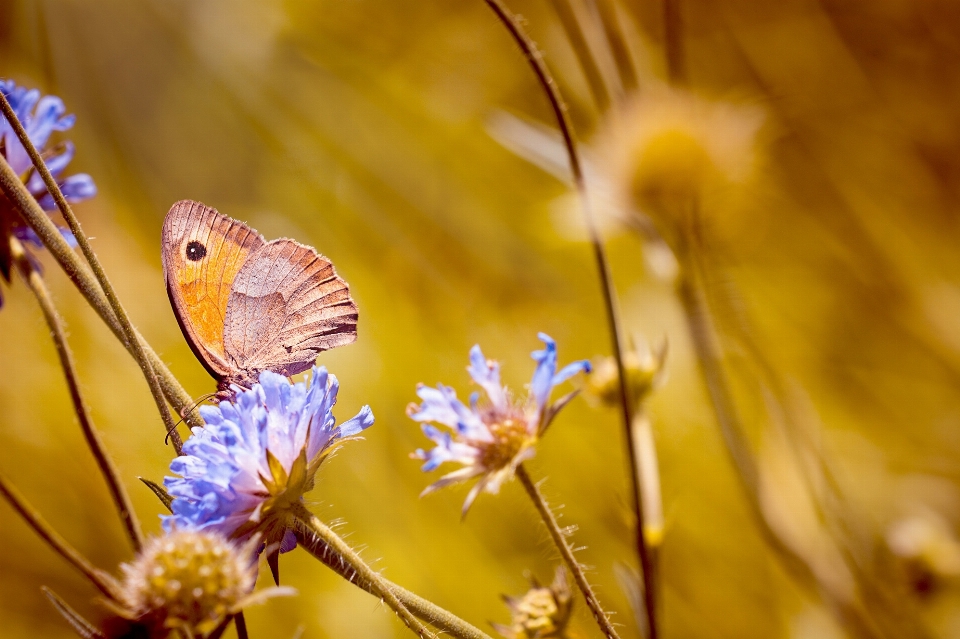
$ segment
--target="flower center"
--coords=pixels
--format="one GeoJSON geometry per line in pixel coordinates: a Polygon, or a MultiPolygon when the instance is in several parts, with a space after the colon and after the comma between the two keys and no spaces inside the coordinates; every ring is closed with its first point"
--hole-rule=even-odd
{"type": "Polygon", "coordinates": [[[508,465],[530,440],[525,419],[521,415],[510,414],[506,415],[490,415],[483,418],[492,437],[492,441],[476,442],[476,446],[481,452],[479,461],[485,468],[494,469],[502,468],[508,465]]]}

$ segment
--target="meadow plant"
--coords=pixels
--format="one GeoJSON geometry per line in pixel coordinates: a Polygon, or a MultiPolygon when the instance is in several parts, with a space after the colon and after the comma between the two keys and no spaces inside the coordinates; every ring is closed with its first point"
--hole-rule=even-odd
{"type": "MultiPolygon", "coordinates": [[[[319,466],[346,442],[356,438],[375,422],[369,405],[339,424],[332,414],[340,387],[337,376],[316,365],[302,382],[265,370],[249,388],[233,386],[227,400],[199,407],[131,323],[70,205],[97,193],[90,175],[63,175],[75,152],[69,141],[51,146],[52,135],[75,125],[61,99],[0,80],[0,271],[7,282],[15,269],[36,297],[51,331],[86,442],[96,458],[135,556],[114,575],[96,566],[58,534],[2,474],[0,492],[29,526],[98,590],[111,617],[99,624],[87,620],[51,589],[43,592],[80,637],[99,639],[180,637],[218,639],[232,623],[240,639],[249,637],[242,608],[293,590],[280,587],[279,555],[299,549],[386,605],[413,632],[423,638],[441,633],[462,639],[490,639],[483,631],[453,613],[385,578],[330,526],[308,509],[305,495],[317,487],[319,466]],[[164,507],[161,536],[146,538],[113,461],[90,418],[64,328],[30,247],[45,247],[93,309],[139,364],[175,453],[162,486],[145,479],[164,507]],[[276,587],[255,590],[260,557],[269,565],[276,587]],[[192,429],[182,444],[176,415],[192,429]],[[59,228],[47,214],[60,211],[68,228],[59,228]]],[[[752,515],[782,565],[828,604],[851,635],[873,639],[904,636],[898,607],[869,578],[840,524],[824,514],[817,530],[829,552],[795,543],[796,535],[773,516],[771,492],[730,383],[715,311],[724,301],[712,286],[709,227],[751,173],[764,113],[759,109],[703,99],[687,88],[680,13],[674,0],[664,4],[665,65],[670,86],[640,82],[613,4],[598,2],[596,19],[618,82],[611,83],[601,70],[576,14],[566,2],[555,3],[558,15],[599,112],[598,157],[607,158],[601,168],[614,191],[611,206],[638,222],[644,238],[665,241],[677,264],[676,291],[713,411],[752,515]],[[849,581],[839,590],[823,571],[824,557],[835,558],[849,581]]],[[[616,408],[620,413],[629,488],[629,528],[638,571],[626,570],[641,637],[655,639],[662,633],[658,552],[665,535],[656,448],[644,401],[664,382],[665,347],[654,352],[629,347],[621,322],[616,287],[591,203],[582,154],[557,83],[522,22],[499,0],[484,0],[521,51],[550,106],[583,215],[596,266],[610,341],[610,355],[558,367],[557,342],[540,332],[544,348],[531,353],[536,365],[526,395],[516,395],[501,381],[499,363],[487,359],[478,344],[470,350],[467,371],[480,390],[464,403],[450,386],[417,386],[419,401],[407,409],[434,447],[413,452],[428,473],[446,464],[460,465],[424,489],[423,494],[472,480],[460,513],[463,518],[481,493],[496,494],[514,478],[522,485],[564,563],[549,588],[536,583],[523,596],[506,598],[512,620],[493,627],[507,639],[569,638],[574,602],[571,577],[602,633],[609,639],[620,635],[601,604],[570,539],[574,526],[563,527],[525,465],[559,412],[581,391],[595,404],[616,408]],[[576,389],[552,401],[554,388],[570,380],[579,383],[576,389]]],[[[886,544],[918,588],[960,575],[956,537],[944,522],[905,519],[889,529],[886,544]]],[[[805,479],[829,492],[832,479],[823,458],[805,479]]],[[[754,354],[766,376],[774,407],[784,394],[761,355],[754,354]]],[[[800,465],[803,450],[786,456],[800,465]]]]}

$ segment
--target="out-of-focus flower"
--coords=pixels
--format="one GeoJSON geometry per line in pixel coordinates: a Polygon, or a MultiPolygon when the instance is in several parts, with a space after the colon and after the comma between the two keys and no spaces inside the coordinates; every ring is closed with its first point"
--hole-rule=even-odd
{"type": "Polygon", "coordinates": [[[889,527],[886,536],[888,546],[896,556],[900,558],[908,580],[915,593],[921,596],[931,595],[946,581],[957,581],[960,577],[960,542],[946,521],[934,511],[925,512],[898,520],[889,527]]]}
{"type": "MultiPolygon", "coordinates": [[[[0,80],[0,90],[6,98],[61,189],[68,202],[78,202],[96,195],[96,186],[88,174],[75,174],[61,179],[61,175],[73,157],[75,147],[68,141],[48,149],[48,143],[53,132],[69,130],[73,125],[76,117],[67,114],[63,101],[55,96],[41,96],[39,91],[19,87],[11,80],[0,80]]],[[[9,122],[0,115],[0,155],[23,180],[28,189],[45,211],[53,211],[57,208],[40,175],[34,168],[28,155],[9,122]]],[[[8,201],[0,195],[0,272],[8,282],[10,269],[9,239],[12,235],[26,244],[41,247],[41,242],[34,232],[26,226],[8,201]]],[[[76,242],[69,230],[61,227],[62,234],[71,243],[76,242]]]]}
{"type": "Polygon", "coordinates": [[[557,372],[556,342],[542,332],[539,337],[546,345],[545,349],[532,352],[532,356],[537,362],[527,398],[517,401],[500,382],[499,364],[484,357],[479,346],[475,345],[470,352],[470,365],[467,369],[475,383],[483,389],[487,397],[481,400],[479,393],[472,394],[469,408],[457,398],[454,390],[441,384],[436,389],[420,385],[416,391],[423,404],[410,404],[407,415],[422,424],[423,433],[437,445],[429,451],[417,450],[412,456],[425,460],[423,471],[432,471],[445,462],[460,463],[463,467],[444,476],[425,490],[423,495],[454,483],[480,477],[467,496],[462,511],[464,515],[482,489],[497,494],[502,483],[512,477],[518,465],[534,455],[536,442],[557,412],[573,396],[569,395],[552,405],[548,402],[553,387],[590,368],[588,361],[577,361],[557,372]],[[432,422],[447,427],[449,431],[436,428],[432,422]]]}
{"type": "Polygon", "coordinates": [[[166,477],[163,483],[174,499],[171,505],[173,515],[164,518],[165,530],[215,530],[231,538],[246,539],[257,533],[267,546],[278,544],[280,553],[291,550],[297,545],[290,520],[301,504],[304,493],[312,489],[319,466],[339,442],[358,434],[375,422],[369,406],[364,406],[356,416],[338,426],[332,412],[339,388],[338,380],[323,367],[314,367],[309,382],[293,383],[285,377],[268,371],[261,373],[258,383],[248,390],[235,387],[235,400],[199,408],[207,427],[195,429],[183,448],[183,455],[173,460],[169,469],[181,477],[166,477]]]}
{"type": "Polygon", "coordinates": [[[119,605],[109,604],[121,618],[107,622],[106,636],[121,636],[131,625],[150,638],[166,637],[171,629],[183,629],[193,636],[204,636],[243,606],[261,601],[267,597],[293,593],[289,588],[269,588],[252,595],[257,576],[256,559],[256,538],[239,547],[217,532],[176,530],[164,536],[151,538],[132,563],[120,565],[124,577],[119,592],[119,605]]]}
{"type": "Polygon", "coordinates": [[[572,608],[572,594],[567,572],[563,566],[558,566],[553,583],[548,587],[541,586],[534,578],[530,590],[521,597],[504,597],[513,617],[509,625],[493,624],[495,630],[507,639],[557,639],[566,637],[565,631],[571,616],[572,608]]]}
{"type": "Polygon", "coordinates": [[[660,232],[674,248],[680,228],[689,223],[689,217],[709,211],[712,216],[732,209],[739,191],[730,187],[747,181],[756,162],[757,135],[765,116],[760,108],[705,100],[689,92],[673,88],[650,86],[622,111],[609,119],[606,131],[598,143],[618,199],[623,210],[640,212],[652,218],[660,232]]]}
{"type": "MultiPolygon", "coordinates": [[[[665,340],[660,346],[653,350],[644,342],[638,347],[632,348],[624,353],[624,365],[626,373],[628,392],[634,404],[642,402],[648,394],[665,381],[666,370],[664,366],[667,353],[667,344],[665,340]]],[[[594,360],[593,369],[587,377],[583,389],[585,397],[601,405],[618,408],[620,400],[619,376],[615,357],[609,356],[594,360]]]]}
{"type": "MultiPolygon", "coordinates": [[[[566,147],[560,133],[554,128],[524,119],[505,112],[496,112],[489,118],[487,128],[492,137],[510,151],[567,184],[571,190],[552,201],[550,207],[556,230],[570,240],[590,241],[580,195],[575,191],[566,147]]],[[[601,154],[608,151],[601,145],[580,144],[580,151],[582,168],[587,188],[586,193],[595,223],[601,235],[610,236],[628,229],[638,233],[644,240],[643,257],[651,274],[665,282],[675,278],[677,268],[676,258],[661,237],[649,218],[639,213],[620,198],[610,164],[601,154]]]]}

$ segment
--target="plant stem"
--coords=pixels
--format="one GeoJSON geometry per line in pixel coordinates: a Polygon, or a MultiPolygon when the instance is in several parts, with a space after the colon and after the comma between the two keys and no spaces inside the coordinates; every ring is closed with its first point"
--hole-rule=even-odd
{"type": "Polygon", "coordinates": [[[611,101],[609,92],[584,34],[570,0],[552,0],[552,3],[589,86],[592,95],[600,112],[604,112],[608,110],[611,101]]]}
{"type": "Polygon", "coordinates": [[[143,542],[143,534],[128,495],[119,477],[118,470],[107,453],[102,440],[90,417],[88,408],[80,390],[75,363],[65,335],[62,319],[56,309],[41,275],[32,264],[19,240],[12,236],[9,238],[11,254],[15,265],[27,286],[34,294],[40,306],[51,333],[66,380],[71,399],[86,441],[107,484],[110,493],[135,552],[139,552],[143,542]]]}
{"type": "Polygon", "coordinates": [[[370,584],[372,593],[386,603],[400,618],[409,629],[422,638],[431,637],[431,633],[407,608],[397,597],[396,593],[390,588],[390,584],[364,562],[356,552],[332,530],[311,513],[301,504],[297,504],[296,521],[324,541],[356,574],[356,578],[370,584]]]}
{"type": "Polygon", "coordinates": [[[683,25],[681,0],[663,0],[664,46],[668,80],[675,85],[683,85],[686,81],[686,74],[685,55],[683,45],[683,25]]]}
{"type": "Polygon", "coordinates": [[[610,46],[612,55],[614,59],[623,88],[629,93],[638,87],[637,75],[616,13],[616,7],[613,0],[597,0],[596,4],[604,32],[610,46]]]}
{"type": "MultiPolygon", "coordinates": [[[[382,577],[382,582],[388,586],[408,610],[422,620],[432,625],[440,630],[460,639],[491,639],[488,635],[439,606],[382,577]]],[[[296,531],[298,542],[304,549],[351,583],[374,595],[373,585],[359,578],[358,573],[324,541],[308,528],[299,526],[296,531]]]]}
{"type": "Polygon", "coordinates": [[[584,596],[587,604],[604,635],[609,639],[620,639],[606,614],[603,610],[584,574],[582,567],[576,559],[570,546],[554,515],[544,499],[539,489],[530,477],[522,463],[517,468],[516,474],[526,490],[538,511],[554,542],[572,573],[577,584],[584,596]]]}
{"type": "Polygon", "coordinates": [[[514,15],[498,0],[484,0],[511,34],[536,76],[549,101],[561,132],[569,159],[573,178],[580,200],[598,269],[608,325],[610,330],[614,356],[617,366],[623,428],[626,444],[631,490],[631,505],[636,523],[635,543],[644,585],[644,600],[648,625],[649,639],[658,639],[656,595],[656,582],[652,560],[644,535],[644,515],[641,490],[638,484],[639,473],[632,424],[632,411],[622,348],[623,338],[616,303],[616,294],[604,248],[587,197],[586,186],[576,142],[565,106],[556,84],[539,51],[514,15]]]}
{"type": "Polygon", "coordinates": [[[234,621],[238,637],[238,639],[249,639],[249,637],[245,617],[242,610],[234,614],[234,621]]]}
{"type": "Polygon", "coordinates": [[[180,439],[157,376],[141,342],[128,316],[70,206],[58,185],[5,96],[0,92],[0,109],[28,154],[76,239],[82,252],[103,292],[122,330],[123,341],[134,357],[142,371],[166,428],[166,432],[171,436],[178,454],[180,453],[180,439]]]}
{"type": "MultiPolygon", "coordinates": [[[[62,236],[59,230],[39,205],[16,174],[6,162],[0,162],[0,191],[14,206],[29,226],[39,237],[58,263],[86,300],[122,343],[132,352],[130,344],[126,342],[122,328],[94,277],[62,236]]],[[[141,336],[136,334],[154,370],[158,373],[164,394],[179,413],[184,414],[187,422],[192,426],[203,426],[203,421],[193,409],[193,399],[141,336]]],[[[175,441],[179,443],[179,435],[175,441]]]]}
{"type": "Polygon", "coordinates": [[[48,545],[88,578],[101,592],[110,599],[116,601],[118,587],[110,576],[94,566],[51,527],[43,518],[4,477],[0,474],[0,493],[33,529],[48,545]]]}

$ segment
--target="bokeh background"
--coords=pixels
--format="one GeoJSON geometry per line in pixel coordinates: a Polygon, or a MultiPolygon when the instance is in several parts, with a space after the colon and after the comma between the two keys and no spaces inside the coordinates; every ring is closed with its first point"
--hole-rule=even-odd
{"type": "MultiPolygon", "coordinates": [[[[661,0],[513,1],[556,74],[584,148],[627,330],[637,343],[669,341],[668,380],[647,401],[658,451],[666,525],[660,555],[664,637],[731,637],[960,636],[957,589],[960,499],[960,9],[944,0],[813,1],[681,0],[667,29],[661,0]],[[650,228],[664,222],[671,189],[701,189],[707,283],[736,398],[764,477],[760,510],[778,537],[812,566],[813,580],[798,579],[765,539],[719,435],[675,290],[677,262],[650,228]],[[562,17],[579,24],[614,107],[592,90],[562,17]],[[637,85],[622,81],[600,18],[614,10],[637,85]],[[837,592],[879,622],[865,628],[845,616],[837,592]],[[664,52],[667,39],[678,52],[671,72],[664,52]],[[884,608],[903,624],[893,631],[884,608]]],[[[557,338],[562,362],[608,354],[610,348],[595,264],[573,201],[549,109],[524,60],[483,2],[204,0],[7,0],[0,4],[0,76],[59,95],[76,116],[74,170],[92,174],[100,194],[75,209],[136,325],[195,397],[214,389],[180,334],[164,290],[158,245],[162,218],[174,200],[196,198],[254,226],[268,238],[292,236],[332,258],[360,307],[359,341],[319,359],[341,378],[340,418],[370,403],[378,423],[324,466],[310,504],[392,579],[480,625],[510,617],[498,595],[525,592],[527,571],[549,582],[558,558],[518,484],[481,498],[461,523],[462,488],[417,498],[431,480],[408,454],[427,442],[404,412],[418,382],[450,384],[467,393],[466,354],[474,342],[502,362],[505,379],[518,390],[529,380],[537,330],[557,338]]],[[[40,311],[21,282],[13,282],[0,313],[0,468],[66,537],[105,570],[115,571],[131,554],[76,422],[40,311]]],[[[558,420],[529,466],[576,535],[600,597],[628,637],[640,636],[617,566],[634,566],[623,436],[615,410],[578,398],[558,420]]],[[[89,404],[149,531],[159,531],[160,504],[135,478],[162,479],[172,454],[139,369],[46,256],[48,281],[67,320],[89,404]]],[[[299,551],[282,557],[282,578],[300,594],[248,610],[251,637],[402,637],[407,632],[383,606],[299,551]]],[[[92,620],[104,618],[93,590],[0,502],[0,634],[8,638],[74,636],[38,591],[48,585],[92,620]]],[[[572,635],[599,636],[579,599],[572,635]]]]}

